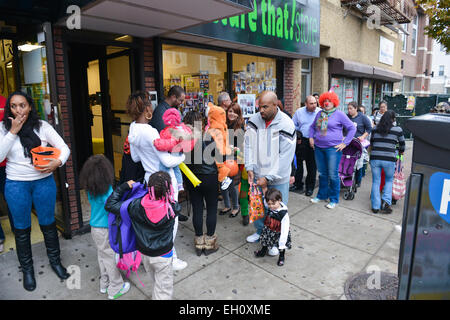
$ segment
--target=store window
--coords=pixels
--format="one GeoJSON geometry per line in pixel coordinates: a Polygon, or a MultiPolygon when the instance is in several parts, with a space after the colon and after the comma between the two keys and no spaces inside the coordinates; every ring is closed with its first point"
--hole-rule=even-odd
{"type": "Polygon", "coordinates": [[[361,104],[366,108],[366,114],[371,114],[373,107],[372,99],[373,95],[373,80],[363,79],[362,82],[361,100],[361,104]]]}
{"type": "MultiPolygon", "coordinates": [[[[407,34],[405,32],[401,32],[402,44],[402,52],[406,52],[407,48],[407,34]]],[[[408,27],[408,24],[402,24],[402,29],[405,31],[407,31],[408,27]]]]}
{"type": "Polygon", "coordinates": [[[186,110],[196,110],[203,111],[204,106],[210,101],[216,103],[218,95],[221,91],[228,91],[226,74],[227,70],[227,53],[211,50],[164,44],[162,48],[163,50],[163,75],[164,95],[166,96],[171,86],[176,85],[182,86],[186,93],[185,104],[186,110]]]}
{"type": "Polygon", "coordinates": [[[257,95],[265,90],[276,91],[276,87],[277,83],[276,78],[276,60],[271,58],[255,56],[243,54],[233,54],[232,64],[233,66],[233,92],[236,94],[240,93],[253,94],[257,95]]]}
{"type": "Polygon", "coordinates": [[[306,97],[310,95],[311,93],[311,59],[303,59],[302,62],[301,86],[301,97],[300,97],[302,102],[305,101],[306,97]]]}
{"type": "MultiPolygon", "coordinates": [[[[35,34],[31,34],[17,43],[17,53],[18,69],[12,62],[8,84],[11,84],[15,73],[19,73],[19,82],[15,88],[9,87],[10,94],[12,90],[19,90],[28,94],[33,99],[34,105],[39,114],[40,118],[48,122],[52,125],[56,125],[53,111],[50,102],[50,88],[48,76],[47,54],[44,31],[35,34]]],[[[58,226],[64,226],[64,213],[62,201],[62,197],[60,183],[59,171],[57,169],[53,175],[58,190],[56,199],[55,212],[55,216],[58,226]]],[[[15,51],[11,49],[11,53],[15,51]]]]}
{"type": "Polygon", "coordinates": [[[331,86],[338,96],[340,101],[339,109],[344,112],[346,112],[346,105],[352,101],[358,101],[358,90],[359,86],[358,83],[358,79],[354,79],[342,77],[332,77],[331,86]]]}

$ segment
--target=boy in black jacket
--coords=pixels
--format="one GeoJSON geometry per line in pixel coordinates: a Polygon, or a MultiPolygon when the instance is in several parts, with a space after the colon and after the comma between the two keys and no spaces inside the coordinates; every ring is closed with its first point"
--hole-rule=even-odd
{"type": "MultiPolygon", "coordinates": [[[[128,211],[136,237],[136,248],[143,254],[143,262],[146,270],[151,273],[151,276],[154,282],[154,287],[152,297],[155,300],[171,300],[173,292],[173,272],[172,268],[173,244],[173,231],[175,220],[175,214],[171,205],[174,201],[170,175],[162,171],[158,171],[150,176],[148,184],[149,191],[144,197],[135,199],[128,205],[128,211]]],[[[129,181],[119,186],[111,195],[108,199],[105,205],[105,209],[114,214],[120,215],[120,210],[124,193],[131,188],[134,181],[129,181]]]]}

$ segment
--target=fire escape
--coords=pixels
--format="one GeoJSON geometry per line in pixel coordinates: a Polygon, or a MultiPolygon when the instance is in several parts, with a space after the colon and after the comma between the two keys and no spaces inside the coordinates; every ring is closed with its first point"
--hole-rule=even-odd
{"type": "Polygon", "coordinates": [[[416,12],[411,0],[341,0],[341,4],[345,7],[356,11],[368,18],[374,14],[374,10],[372,6],[377,6],[380,10],[380,25],[387,26],[391,25],[409,23],[416,12]]]}

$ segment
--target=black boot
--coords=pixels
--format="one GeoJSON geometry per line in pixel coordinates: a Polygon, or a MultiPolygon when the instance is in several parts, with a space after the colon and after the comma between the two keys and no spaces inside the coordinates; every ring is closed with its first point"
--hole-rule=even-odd
{"type": "Polygon", "coordinates": [[[267,246],[263,246],[259,251],[255,251],[254,253],[256,257],[263,257],[267,254],[268,250],[268,247],[267,246]]]}
{"type": "Polygon", "coordinates": [[[58,235],[56,227],[56,221],[51,224],[46,226],[39,225],[44,236],[44,239],[47,250],[47,253],[52,270],[55,272],[60,279],[64,280],[70,277],[70,274],[68,274],[66,269],[61,265],[60,256],[60,249],[58,235]]]}
{"type": "Polygon", "coordinates": [[[34,274],[34,270],[32,257],[31,242],[30,236],[31,232],[31,227],[26,229],[15,229],[15,235],[16,249],[18,258],[23,274],[23,286],[25,290],[30,291],[35,290],[36,286],[36,282],[34,274]]]}
{"type": "Polygon", "coordinates": [[[278,266],[282,266],[284,265],[285,255],[285,249],[281,250],[279,250],[279,258],[277,264],[278,266]]]}

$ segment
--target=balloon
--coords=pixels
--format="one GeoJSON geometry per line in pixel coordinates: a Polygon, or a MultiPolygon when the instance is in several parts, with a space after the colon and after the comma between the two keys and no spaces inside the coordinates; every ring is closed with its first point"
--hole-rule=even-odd
{"type": "Polygon", "coordinates": [[[201,183],[201,182],[186,165],[184,162],[179,165],[179,167],[180,169],[191,182],[195,188],[196,187],[201,183]]]}

